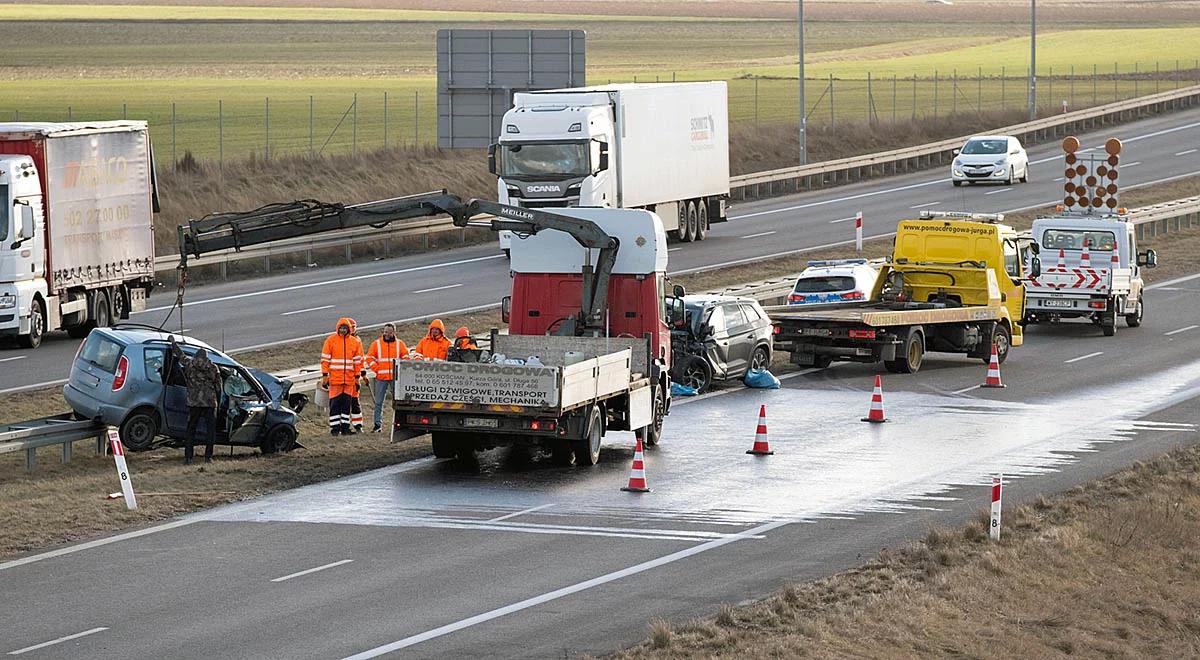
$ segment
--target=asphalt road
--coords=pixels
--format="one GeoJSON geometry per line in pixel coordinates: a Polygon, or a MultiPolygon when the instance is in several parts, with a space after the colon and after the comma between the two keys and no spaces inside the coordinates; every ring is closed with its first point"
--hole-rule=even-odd
{"type": "Polygon", "coordinates": [[[1200,334],[1194,310],[1200,305],[1200,276],[1159,285],[1148,291],[1145,325],[1105,338],[1090,324],[1077,322],[1030,327],[1026,345],[1014,349],[1002,372],[1008,389],[983,391],[984,364],[959,356],[928,355],[920,374],[883,377],[888,425],[862,424],[876,366],[839,364],[829,370],[792,372],[778,391],[729,389],[679,403],[667,421],[664,444],[646,456],[651,494],[623,493],[633,441],[630,433],[609,434],[600,466],[567,469],[506,451],[488,452],[475,467],[426,459],[221,508],[153,528],[0,564],[0,590],[7,598],[0,653],[65,658],[256,657],[334,658],[343,657],[548,657],[605,652],[643,638],[649,617],[677,620],[714,614],[718,604],[762,596],[789,580],[816,578],[859,563],[881,549],[922,535],[930,526],[960,523],[985,507],[990,475],[1007,475],[1006,507],[1060,490],[1175,446],[1196,442],[1200,403],[1200,334]],[[760,403],[767,406],[773,457],[747,456],[760,403]]]}
{"type": "MultiPolygon", "coordinates": [[[[493,244],[193,288],[189,290],[183,327],[203,341],[234,351],[325,335],[339,316],[350,315],[368,327],[388,321],[417,319],[468,311],[496,304],[509,288],[508,264],[493,244]]],[[[853,240],[854,230],[850,217],[862,210],[867,237],[892,233],[898,220],[926,210],[1012,211],[1046,205],[1062,198],[1061,155],[1057,143],[1030,149],[1031,182],[1027,184],[952,187],[943,169],[736,205],[729,223],[714,225],[707,241],[671,247],[670,272],[679,273],[726,264],[742,263],[853,240]]],[[[1084,146],[1101,146],[1105,138],[1116,135],[1125,142],[1120,180],[1125,188],[1200,174],[1200,110],[1193,110],[1154,118],[1081,136],[1084,146]]],[[[56,332],[37,351],[7,350],[0,352],[0,394],[30,387],[64,382],[79,342],[56,332]]],[[[173,291],[161,291],[153,297],[151,309],[131,320],[158,325],[170,309],[173,291]]],[[[177,316],[166,326],[178,330],[177,316]]]]}

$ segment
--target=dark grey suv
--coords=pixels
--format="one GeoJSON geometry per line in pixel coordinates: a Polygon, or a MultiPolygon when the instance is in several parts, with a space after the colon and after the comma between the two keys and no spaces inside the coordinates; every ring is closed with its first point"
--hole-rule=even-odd
{"type": "Polygon", "coordinates": [[[765,312],[754,299],[731,296],[699,294],[683,296],[685,318],[672,329],[672,346],[673,354],[672,377],[674,381],[694,388],[699,392],[706,391],[713,381],[740,378],[752,369],[766,369],[770,363],[772,353],[773,326],[765,312]]]}

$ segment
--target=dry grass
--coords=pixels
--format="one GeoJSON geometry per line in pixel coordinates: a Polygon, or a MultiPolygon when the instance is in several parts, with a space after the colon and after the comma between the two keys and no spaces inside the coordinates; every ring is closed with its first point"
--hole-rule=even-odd
{"type": "Polygon", "coordinates": [[[656,634],[639,646],[618,655],[622,658],[746,657],[860,657],[883,658],[928,657],[1148,657],[1179,658],[1200,656],[1200,550],[1194,540],[1200,537],[1200,447],[1195,445],[1055,497],[1005,513],[1006,525],[1001,543],[986,540],[986,511],[962,528],[931,530],[923,541],[884,551],[868,564],[814,583],[788,586],[760,603],[737,608],[722,605],[715,619],[685,623],[668,635],[669,645],[660,644],[669,625],[659,620],[651,624],[656,634]]]}

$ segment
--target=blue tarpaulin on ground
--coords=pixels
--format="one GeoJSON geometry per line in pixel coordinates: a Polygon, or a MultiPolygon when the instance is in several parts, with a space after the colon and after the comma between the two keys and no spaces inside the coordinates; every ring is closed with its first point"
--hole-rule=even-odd
{"type": "Polygon", "coordinates": [[[745,385],[751,388],[764,389],[779,389],[781,386],[780,380],[767,370],[749,370],[744,378],[745,385]]]}

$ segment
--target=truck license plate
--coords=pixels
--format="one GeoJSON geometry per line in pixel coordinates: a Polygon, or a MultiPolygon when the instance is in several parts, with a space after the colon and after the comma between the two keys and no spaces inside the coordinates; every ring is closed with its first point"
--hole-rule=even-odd
{"type": "Polygon", "coordinates": [[[1075,306],[1073,300],[1067,300],[1050,299],[1041,301],[1044,307],[1056,307],[1071,308],[1075,306]]]}
{"type": "Polygon", "coordinates": [[[801,335],[818,336],[822,336],[827,337],[832,335],[832,331],[825,328],[801,328],[801,335]]]}
{"type": "Polygon", "coordinates": [[[498,428],[500,420],[492,418],[464,418],[464,426],[474,428],[498,428]]]}

